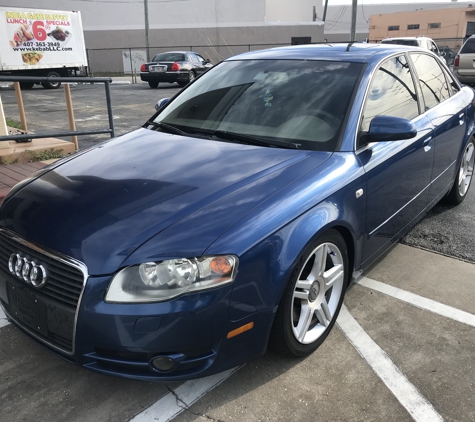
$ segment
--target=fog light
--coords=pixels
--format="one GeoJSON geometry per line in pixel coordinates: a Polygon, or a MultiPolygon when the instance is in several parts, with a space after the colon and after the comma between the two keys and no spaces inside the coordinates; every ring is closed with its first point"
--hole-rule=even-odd
{"type": "Polygon", "coordinates": [[[158,357],[152,360],[152,366],[156,369],[163,372],[168,372],[173,370],[176,364],[176,362],[172,359],[168,357],[158,357]]]}

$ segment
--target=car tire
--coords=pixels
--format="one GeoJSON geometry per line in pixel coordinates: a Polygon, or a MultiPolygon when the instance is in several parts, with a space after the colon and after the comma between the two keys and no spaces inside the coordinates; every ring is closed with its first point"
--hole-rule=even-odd
{"type": "Polygon", "coordinates": [[[191,70],[188,73],[188,79],[186,81],[182,82],[178,82],[179,85],[183,87],[192,82],[193,82],[196,77],[195,73],[191,70]]]}
{"type": "Polygon", "coordinates": [[[451,190],[448,194],[445,199],[449,204],[456,205],[460,204],[464,200],[469,189],[472,180],[474,167],[475,155],[475,143],[472,137],[464,148],[460,161],[458,171],[451,190]]]}
{"type": "Polygon", "coordinates": [[[273,323],[269,345],[271,350],[281,354],[300,357],[309,355],[319,347],[328,335],[334,325],[342,305],[347,284],[349,267],[347,249],[344,239],[336,230],[329,230],[320,236],[305,250],[294,269],[290,280],[282,297],[273,323]]]}
{"type": "MultiPolygon", "coordinates": [[[[61,82],[53,82],[49,81],[47,82],[42,82],[41,85],[46,89],[56,89],[60,88],[61,84],[61,82]]],[[[51,71],[45,76],[55,78],[60,76],[57,72],[51,71]]]]}
{"type": "Polygon", "coordinates": [[[20,82],[20,88],[23,90],[28,90],[33,88],[34,84],[33,82],[20,82]]]}
{"type": "Polygon", "coordinates": [[[159,83],[160,82],[154,81],[148,81],[149,87],[153,89],[156,89],[158,87],[159,83]]]}

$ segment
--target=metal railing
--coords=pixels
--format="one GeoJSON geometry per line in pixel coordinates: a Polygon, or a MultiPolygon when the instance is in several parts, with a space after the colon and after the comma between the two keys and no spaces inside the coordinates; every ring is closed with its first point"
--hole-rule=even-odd
{"type": "Polygon", "coordinates": [[[110,83],[112,82],[112,78],[96,78],[74,77],[36,77],[4,76],[0,75],[0,82],[13,82],[40,83],[51,82],[74,83],[85,83],[90,84],[99,83],[103,83],[105,87],[106,102],[107,106],[109,125],[109,129],[88,131],[53,132],[37,134],[32,133],[19,135],[14,135],[0,136],[0,141],[12,140],[16,141],[20,141],[53,137],[61,137],[100,134],[110,134],[111,138],[115,137],[115,133],[110,94],[110,83]]]}

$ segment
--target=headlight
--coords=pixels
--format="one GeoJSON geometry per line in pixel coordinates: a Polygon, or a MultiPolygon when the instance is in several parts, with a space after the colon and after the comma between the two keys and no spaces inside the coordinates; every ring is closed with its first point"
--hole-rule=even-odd
{"type": "Polygon", "coordinates": [[[182,294],[221,286],[233,282],[236,273],[238,262],[237,257],[230,255],[196,258],[166,260],[159,262],[149,262],[125,268],[115,275],[109,287],[105,298],[106,302],[124,303],[139,302],[153,302],[169,300],[182,294]]]}

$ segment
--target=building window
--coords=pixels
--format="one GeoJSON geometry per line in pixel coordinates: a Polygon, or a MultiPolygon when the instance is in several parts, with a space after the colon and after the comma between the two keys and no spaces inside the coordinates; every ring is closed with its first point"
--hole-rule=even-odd
{"type": "Polygon", "coordinates": [[[395,25],[391,26],[388,26],[388,31],[398,31],[399,29],[399,25],[395,25]]]}
{"type": "Polygon", "coordinates": [[[428,25],[428,29],[434,29],[441,28],[441,24],[440,22],[438,23],[429,23],[428,25]]]}
{"type": "Polygon", "coordinates": [[[407,27],[408,30],[415,30],[419,29],[419,24],[409,24],[407,27]]]}

